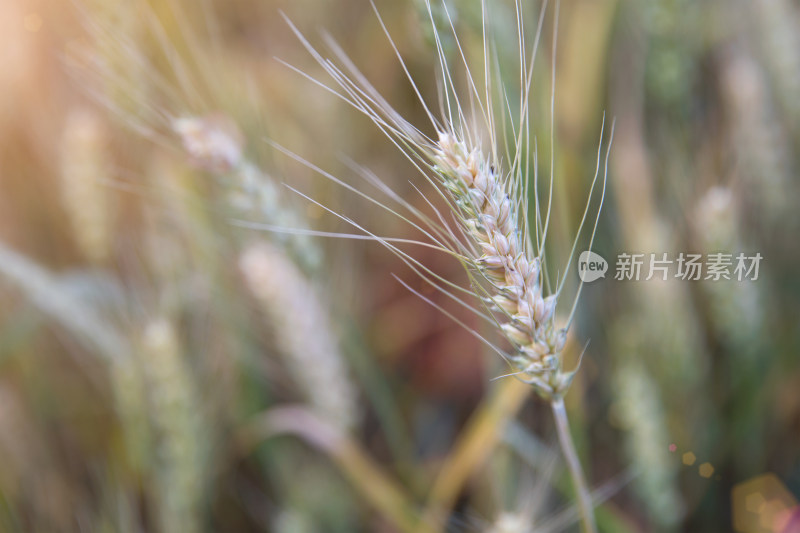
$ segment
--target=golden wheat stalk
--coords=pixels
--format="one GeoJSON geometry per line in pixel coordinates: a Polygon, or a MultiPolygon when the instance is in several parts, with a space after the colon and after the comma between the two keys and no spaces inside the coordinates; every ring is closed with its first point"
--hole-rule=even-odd
{"type": "MultiPolygon", "coordinates": [[[[381,238],[349,218],[328,210],[392,250],[429,284],[493,324],[511,346],[510,351],[487,341],[474,330],[470,331],[502,355],[512,368],[511,374],[532,385],[539,395],[551,402],[561,445],[574,481],[585,531],[595,531],[591,499],[569,431],[562,399],[576,371],[564,371],[562,353],[580,292],[579,286],[568,317],[561,326],[556,324],[556,311],[600,175],[601,147],[597,151],[597,164],[589,196],[563,275],[553,287],[545,271],[545,246],[551,214],[553,182],[553,116],[555,88],[551,85],[551,172],[546,213],[538,198],[537,152],[535,139],[531,134],[530,104],[533,69],[547,3],[543,4],[531,50],[525,42],[525,27],[520,2],[514,1],[520,56],[517,116],[509,105],[511,91],[495,73],[501,71],[495,61],[487,4],[481,1],[482,19],[483,81],[475,77],[446,4],[444,8],[459,61],[449,62],[429,1],[425,1],[438,54],[441,116],[434,115],[421,94],[376,8],[375,13],[435,133],[431,137],[409,122],[386,101],[331,38],[325,40],[335,59],[327,58],[315,48],[287,18],[287,22],[309,52],[335,83],[331,87],[292,65],[288,66],[331,92],[367,116],[395,144],[447,204],[449,213],[441,214],[426,197],[436,216],[426,216],[365,170],[360,173],[412,216],[398,215],[426,236],[427,241],[416,243],[436,248],[458,259],[464,266],[471,281],[470,287],[462,287],[439,276],[399,247],[399,240],[381,238]],[[459,90],[456,80],[465,75],[467,88],[459,90]],[[528,197],[536,199],[529,210],[528,197]],[[469,298],[478,299],[478,305],[470,304],[469,298]]],[[[286,151],[289,155],[338,183],[343,183],[302,158],[286,151]]],[[[394,214],[400,212],[357,190],[358,194],[394,214]]],[[[604,171],[595,228],[604,197],[606,180],[604,171]]],[[[553,66],[558,34],[554,31],[553,66]]],[[[558,7],[554,17],[557,29],[558,7]]]]}

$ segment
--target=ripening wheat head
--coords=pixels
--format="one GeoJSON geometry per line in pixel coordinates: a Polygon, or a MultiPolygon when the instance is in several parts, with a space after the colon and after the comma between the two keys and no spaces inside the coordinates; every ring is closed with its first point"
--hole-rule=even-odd
{"type": "MultiPolygon", "coordinates": [[[[398,247],[398,240],[378,237],[345,216],[340,217],[391,249],[426,281],[493,324],[509,342],[511,350],[491,345],[511,365],[514,375],[535,386],[538,393],[548,399],[562,396],[571,381],[573,372],[564,372],[561,358],[580,289],[576,291],[567,320],[557,324],[556,310],[579,238],[584,227],[600,172],[601,150],[598,146],[596,169],[582,219],[563,273],[552,285],[543,262],[552,201],[553,157],[551,148],[551,170],[546,205],[538,199],[538,175],[536,171],[536,139],[531,130],[531,91],[535,61],[547,3],[542,5],[531,46],[526,43],[527,30],[519,0],[514,2],[519,61],[519,78],[516,87],[507,86],[501,78],[492,33],[490,11],[498,6],[481,1],[483,61],[471,62],[459,36],[448,7],[442,3],[446,21],[435,20],[430,2],[426,0],[437,50],[440,112],[435,115],[413,80],[374,5],[376,15],[432,127],[417,127],[406,120],[385,100],[330,37],[323,37],[334,58],[329,60],[310,43],[291,22],[287,21],[309,52],[335,82],[328,85],[291,66],[366,115],[412,163],[447,203],[449,215],[436,210],[434,218],[424,215],[365,170],[360,173],[411,215],[399,215],[427,237],[426,246],[433,246],[457,258],[465,267],[472,285],[466,289],[439,277],[398,247]],[[438,26],[448,26],[448,33],[455,45],[455,54],[446,53],[438,26]],[[519,97],[512,112],[513,94],[519,97]]],[[[394,214],[398,212],[361,192],[355,192],[394,214]]],[[[597,210],[598,216],[605,190],[605,170],[597,210]]],[[[555,89],[551,84],[551,137],[555,89]]]]}

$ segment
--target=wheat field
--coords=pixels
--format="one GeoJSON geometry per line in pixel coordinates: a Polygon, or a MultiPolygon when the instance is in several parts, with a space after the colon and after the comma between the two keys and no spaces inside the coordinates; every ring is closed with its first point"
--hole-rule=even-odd
{"type": "Polygon", "coordinates": [[[287,533],[800,532],[800,282],[795,265],[800,261],[800,5],[790,0],[335,0],[5,0],[0,3],[0,520],[0,532],[266,532],[287,533]]]}

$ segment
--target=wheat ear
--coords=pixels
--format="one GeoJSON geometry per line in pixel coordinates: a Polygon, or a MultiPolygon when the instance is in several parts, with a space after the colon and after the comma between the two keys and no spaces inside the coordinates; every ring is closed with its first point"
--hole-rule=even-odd
{"type": "Polygon", "coordinates": [[[479,248],[481,255],[472,258],[488,282],[490,296],[500,328],[515,349],[507,358],[517,369],[518,378],[532,385],[539,395],[550,401],[556,422],[559,440],[578,493],[578,503],[587,531],[593,530],[591,498],[569,430],[563,396],[572,381],[575,372],[563,372],[561,355],[566,343],[567,329],[555,326],[555,310],[558,294],[543,296],[541,258],[532,254],[520,239],[526,233],[520,228],[512,199],[493,165],[482,159],[478,149],[470,150],[464,142],[456,140],[450,133],[440,133],[434,157],[435,168],[444,179],[443,185],[454,197],[464,229],[479,248]]]}
{"type": "Polygon", "coordinates": [[[167,319],[155,319],[147,325],[142,335],[141,354],[147,386],[152,420],[158,435],[156,483],[159,496],[158,512],[163,533],[178,531],[189,533],[201,531],[205,472],[207,460],[207,436],[192,373],[185,363],[177,332],[167,319]]]}
{"type": "Polygon", "coordinates": [[[316,289],[282,250],[266,242],[262,242],[247,247],[240,257],[239,266],[246,284],[268,319],[278,348],[285,360],[291,376],[317,412],[334,422],[337,428],[346,431],[352,430],[358,425],[359,411],[356,388],[353,384],[330,319],[328,311],[316,289]]]}
{"type": "MultiPolygon", "coordinates": [[[[556,326],[556,307],[581,234],[600,173],[601,149],[597,151],[597,166],[586,206],[564,273],[552,291],[544,271],[543,256],[552,206],[553,154],[551,150],[551,174],[546,213],[543,217],[537,195],[536,144],[530,132],[530,86],[546,2],[542,7],[529,63],[521,5],[515,0],[520,56],[519,116],[508,110],[507,89],[495,76],[486,3],[482,1],[484,87],[479,89],[447,7],[443,5],[462,64],[453,65],[444,52],[429,1],[424,2],[431,18],[441,72],[440,86],[441,119],[432,114],[373,3],[373,8],[414,91],[436,133],[432,139],[393,109],[332,39],[326,39],[338,61],[326,58],[286,19],[308,51],[335,82],[335,89],[299,70],[295,69],[366,115],[397,146],[447,203],[451,215],[442,215],[426,197],[425,201],[436,211],[433,220],[363,170],[362,175],[418,220],[419,224],[400,215],[429,240],[420,244],[437,248],[463,262],[472,284],[466,289],[438,276],[397,246],[397,240],[378,237],[349,218],[328,210],[385,245],[435,288],[496,326],[513,347],[510,352],[487,341],[474,330],[469,330],[503,356],[512,367],[512,375],[533,386],[537,393],[551,403],[561,444],[575,487],[585,532],[595,531],[592,501],[569,431],[563,399],[576,371],[564,371],[562,353],[580,292],[579,288],[564,328],[556,326]],[[458,95],[454,70],[460,66],[467,78],[467,95],[458,95]],[[481,304],[476,308],[459,296],[477,298],[481,304]],[[528,207],[529,190],[536,201],[533,210],[528,207]],[[499,105],[494,100],[496,93],[507,99],[499,105]],[[488,150],[481,149],[481,139],[488,139],[488,150]]],[[[341,182],[297,156],[289,155],[337,183],[341,182]]],[[[359,191],[355,192],[395,215],[395,210],[359,191]]],[[[551,132],[552,136],[555,90],[551,85],[551,132]]],[[[604,197],[606,180],[604,172],[597,218],[604,197]]],[[[557,28],[558,7],[554,17],[557,28]]]]}
{"type": "Polygon", "coordinates": [[[67,117],[61,139],[60,167],[62,200],[64,208],[72,226],[74,237],[84,255],[94,263],[102,263],[111,254],[112,240],[113,212],[110,205],[110,192],[104,181],[110,180],[112,173],[112,163],[110,159],[105,125],[99,114],[89,109],[80,108],[71,111],[67,117]]]}
{"type": "Polygon", "coordinates": [[[310,236],[311,232],[304,217],[287,203],[280,184],[245,156],[243,137],[237,125],[225,115],[216,114],[204,117],[183,117],[173,121],[173,130],[180,136],[183,147],[193,163],[215,175],[226,192],[226,200],[231,211],[241,218],[254,219],[237,221],[238,225],[272,231],[272,238],[283,246],[306,273],[317,272],[323,265],[321,250],[310,236]]]}
{"type": "Polygon", "coordinates": [[[556,294],[543,296],[541,258],[526,252],[512,199],[506,190],[494,166],[483,160],[477,149],[470,150],[464,142],[456,140],[450,133],[440,133],[434,157],[436,169],[444,179],[443,185],[453,194],[465,230],[479,248],[480,254],[472,258],[489,284],[489,298],[498,316],[499,327],[516,349],[509,359],[518,369],[520,379],[532,385],[541,396],[547,399],[559,399],[569,386],[573,373],[564,373],[561,368],[561,354],[566,343],[566,329],[555,327],[556,294]]]}

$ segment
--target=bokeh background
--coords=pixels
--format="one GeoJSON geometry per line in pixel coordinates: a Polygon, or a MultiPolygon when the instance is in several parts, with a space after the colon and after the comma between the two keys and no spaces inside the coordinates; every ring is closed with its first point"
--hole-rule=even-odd
{"type": "MultiPolygon", "coordinates": [[[[366,176],[372,174],[426,213],[437,198],[416,190],[422,178],[366,118],[286,64],[329,83],[281,16],[281,10],[318,46],[330,35],[403,116],[424,128],[424,113],[368,1],[3,0],[0,11],[0,530],[113,532],[273,531],[277,532],[442,531],[577,531],[575,508],[547,406],[512,378],[493,380],[508,369],[466,329],[399,283],[398,278],[477,333],[492,336],[472,315],[428,287],[398,257],[376,242],[309,235],[309,231],[363,234],[343,217],[385,237],[420,238],[413,228],[314,170],[314,166],[396,207],[366,176]]],[[[800,324],[798,151],[800,139],[800,5],[790,0],[561,0],[556,54],[554,159],[539,157],[539,175],[556,177],[548,266],[562,269],[589,192],[599,141],[607,145],[610,118],[616,119],[605,204],[593,247],[612,263],[608,277],[584,287],[566,356],[571,366],[588,343],[582,367],[566,400],[578,449],[598,503],[601,532],[800,532],[800,324]],[[613,261],[618,253],[720,253],[763,255],[758,281],[615,281],[613,261]]],[[[422,95],[436,103],[437,65],[430,17],[422,0],[375,2],[422,95]]],[[[470,60],[480,66],[481,5],[474,0],[432,6],[446,54],[458,58],[447,20],[449,11],[470,60]]],[[[554,9],[547,9],[531,101],[541,154],[550,151],[549,111],[554,9]]],[[[511,91],[519,90],[513,2],[486,1],[496,53],[511,91]]],[[[460,264],[426,248],[403,248],[442,277],[466,283],[460,264]]],[[[532,0],[523,4],[530,44],[541,4],[532,0]]]]}

